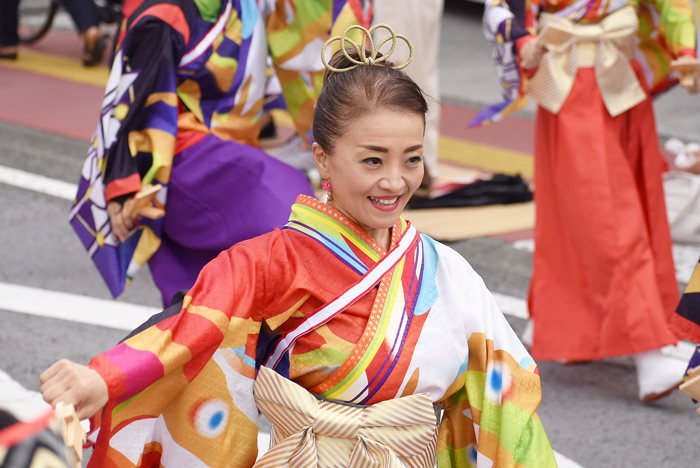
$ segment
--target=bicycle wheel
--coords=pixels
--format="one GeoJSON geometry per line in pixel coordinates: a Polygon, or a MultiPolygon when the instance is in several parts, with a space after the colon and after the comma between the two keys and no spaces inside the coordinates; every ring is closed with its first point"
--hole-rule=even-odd
{"type": "Polygon", "coordinates": [[[37,41],[45,35],[51,28],[56,13],[58,9],[58,5],[55,0],[21,0],[19,7],[19,31],[18,29],[20,43],[27,44],[31,44],[37,41]]]}

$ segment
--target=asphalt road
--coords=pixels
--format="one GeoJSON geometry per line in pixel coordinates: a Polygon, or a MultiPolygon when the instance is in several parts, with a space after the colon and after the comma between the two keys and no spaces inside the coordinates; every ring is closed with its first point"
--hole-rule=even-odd
{"type": "MultiPolygon", "coordinates": [[[[629,357],[570,366],[540,362],[544,396],[539,412],[555,449],[586,467],[697,467],[700,453],[697,437],[700,420],[690,399],[679,393],[653,404],[638,403],[634,368],[629,357]]],[[[108,299],[110,295],[67,224],[68,201],[20,188],[0,184],[0,278],[0,282],[17,284],[108,299]]],[[[55,360],[64,357],[83,363],[124,337],[124,331],[3,311],[0,298],[0,368],[28,389],[38,390],[38,375],[55,360]]],[[[71,182],[75,180],[81,164],[85,143],[7,124],[0,123],[0,164],[71,182]]],[[[521,298],[525,298],[531,265],[531,255],[497,239],[482,238],[455,243],[454,247],[470,261],[492,290],[521,298]]],[[[147,273],[143,271],[120,300],[157,307],[160,299],[147,273]]],[[[510,317],[511,324],[518,333],[522,331],[524,320],[510,317]]]]}
{"type": "MultiPolygon", "coordinates": [[[[629,357],[569,366],[539,362],[544,394],[539,412],[554,448],[586,468],[696,468],[700,465],[699,418],[690,399],[679,392],[652,404],[638,403],[634,367],[629,357]]],[[[67,222],[69,201],[0,183],[0,282],[16,284],[107,299],[109,294],[67,222]]],[[[60,320],[25,315],[3,310],[0,297],[0,368],[28,389],[39,390],[38,375],[55,360],[65,357],[85,364],[92,356],[110,347],[124,336],[124,331],[60,320]]],[[[496,70],[476,65],[473,58],[488,59],[489,54],[478,29],[479,7],[454,1],[447,4],[441,47],[441,66],[444,100],[488,104],[499,97],[492,81],[496,70]]],[[[87,143],[0,122],[0,165],[19,169],[76,184],[87,143]]],[[[525,299],[531,268],[531,254],[497,239],[479,238],[452,244],[484,278],[490,290],[525,299]]],[[[147,271],[142,271],[120,301],[159,307],[160,299],[147,271]]],[[[687,124],[678,123],[665,128],[677,129],[681,136],[700,135],[700,123],[696,118],[687,124]]],[[[691,115],[698,102],[679,94],[676,115],[691,115]]],[[[524,328],[524,320],[510,317],[509,321],[519,334],[524,328]]]]}

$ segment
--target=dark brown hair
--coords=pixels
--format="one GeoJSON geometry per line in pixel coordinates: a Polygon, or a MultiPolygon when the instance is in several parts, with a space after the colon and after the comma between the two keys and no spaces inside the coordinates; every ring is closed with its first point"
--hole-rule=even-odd
{"type": "MultiPolygon", "coordinates": [[[[355,69],[339,73],[327,69],[324,78],[324,87],[317,100],[313,120],[313,138],[329,155],[333,152],[337,139],[343,136],[350,124],[355,120],[376,109],[384,109],[419,114],[424,120],[428,109],[428,104],[420,87],[402,71],[393,69],[391,62],[387,61],[372,65],[359,65],[355,69]]],[[[334,54],[329,63],[334,68],[343,69],[354,65],[340,50],[334,54]]],[[[358,60],[357,51],[348,48],[346,50],[351,57],[358,60]]],[[[378,53],[377,58],[382,56],[378,53]]]]}

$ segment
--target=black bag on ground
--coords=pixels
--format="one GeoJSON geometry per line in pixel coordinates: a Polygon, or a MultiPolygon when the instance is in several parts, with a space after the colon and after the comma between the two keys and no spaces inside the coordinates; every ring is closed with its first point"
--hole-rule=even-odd
{"type": "Polygon", "coordinates": [[[412,209],[440,208],[451,207],[469,207],[499,204],[509,204],[527,202],[533,200],[533,193],[520,175],[513,176],[502,174],[495,174],[491,180],[481,180],[459,188],[453,191],[435,198],[413,197],[409,202],[407,208],[412,209]]]}

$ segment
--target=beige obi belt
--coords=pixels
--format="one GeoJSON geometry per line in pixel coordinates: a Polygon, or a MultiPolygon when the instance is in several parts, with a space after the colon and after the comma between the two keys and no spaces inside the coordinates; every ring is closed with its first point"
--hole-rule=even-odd
{"type": "Polygon", "coordinates": [[[578,68],[593,67],[602,99],[610,115],[614,117],[630,109],[643,101],[647,97],[630,63],[635,54],[638,20],[634,7],[626,6],[609,15],[597,24],[577,24],[568,19],[545,13],[538,18],[540,35],[551,27],[562,33],[568,39],[545,53],[534,76],[528,83],[527,94],[546,110],[557,114],[571,91],[578,68]]]}
{"type": "Polygon", "coordinates": [[[423,393],[366,406],[342,404],[329,401],[320,401],[305,389],[266,367],[261,367],[254,386],[255,400],[260,411],[271,421],[273,428],[270,450],[257,461],[253,468],[291,467],[300,468],[433,468],[436,456],[437,424],[435,410],[428,394],[423,393]]]}

